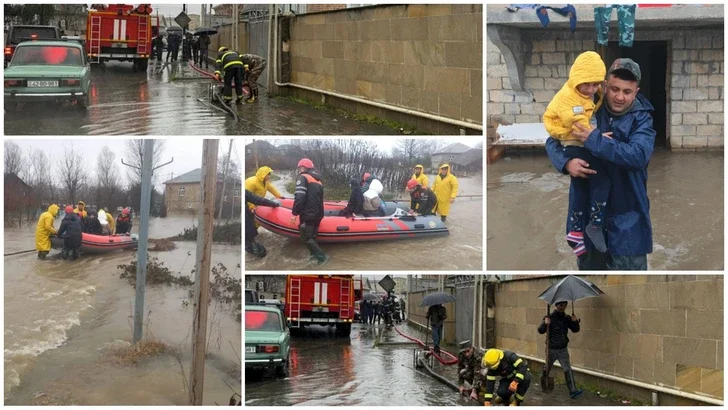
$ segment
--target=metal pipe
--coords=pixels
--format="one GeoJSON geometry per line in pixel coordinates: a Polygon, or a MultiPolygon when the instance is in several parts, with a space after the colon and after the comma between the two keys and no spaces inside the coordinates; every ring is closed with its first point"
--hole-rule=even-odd
{"type": "MultiPolygon", "coordinates": [[[[653,392],[658,392],[697,401],[709,404],[721,406],[724,406],[724,401],[717,399],[686,392],[661,386],[633,380],[618,377],[582,368],[576,367],[572,365],[572,369],[578,372],[597,377],[649,390],[653,392]]],[[[544,360],[536,357],[519,354],[519,356],[528,360],[546,364],[544,360]]]]}
{"type": "Polygon", "coordinates": [[[483,125],[453,119],[423,112],[400,107],[383,103],[376,102],[330,91],[313,88],[293,83],[280,83],[278,75],[279,56],[277,50],[278,36],[277,7],[276,5],[275,16],[274,41],[274,54],[272,64],[275,68],[273,75],[275,85],[279,87],[291,87],[298,88],[355,102],[406,114],[462,127],[477,130],[483,132],[483,125]]]}
{"type": "MultiPolygon", "coordinates": [[[[271,51],[272,30],[273,8],[272,3],[269,7],[269,21],[268,34],[267,41],[268,39],[267,48],[267,61],[273,63],[271,59],[271,51]]],[[[271,73],[271,67],[268,67],[266,71],[266,82],[269,98],[272,94],[271,90],[272,88],[270,71],[271,73]]]]}
{"type": "MultiPolygon", "coordinates": [[[[484,290],[484,282],[482,277],[479,283],[480,291],[479,307],[478,311],[480,312],[480,319],[478,322],[478,342],[479,342],[478,346],[482,348],[487,346],[487,339],[484,344],[482,331],[483,327],[483,321],[487,319],[487,315],[484,311],[484,306],[483,300],[487,297],[484,290]]],[[[488,309],[486,304],[485,309],[488,309]]]]}
{"type": "Polygon", "coordinates": [[[478,312],[477,308],[478,282],[480,275],[474,275],[473,299],[473,324],[471,342],[472,346],[476,347],[478,346],[476,338],[476,331],[478,312]]]}
{"type": "Polygon", "coordinates": [[[420,362],[425,369],[426,369],[428,374],[439,381],[456,391],[460,390],[458,386],[450,380],[434,372],[423,358],[420,358],[420,362]]]}

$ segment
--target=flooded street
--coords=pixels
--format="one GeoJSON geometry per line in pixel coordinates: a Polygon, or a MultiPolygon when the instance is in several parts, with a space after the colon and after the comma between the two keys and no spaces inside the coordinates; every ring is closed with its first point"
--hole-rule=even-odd
{"type": "MultiPolygon", "coordinates": [[[[576,261],[565,239],[565,224],[568,201],[569,178],[556,172],[545,153],[520,153],[508,152],[506,157],[488,166],[488,208],[487,223],[488,270],[576,270],[576,261]]],[[[649,164],[647,186],[653,230],[654,252],[648,256],[649,270],[721,270],[724,266],[724,205],[723,201],[724,171],[724,153],[687,153],[655,151],[649,164]]]]}
{"type": "MultiPolygon", "coordinates": [[[[309,251],[300,240],[278,235],[259,227],[260,234],[255,240],[265,246],[268,252],[266,257],[261,258],[245,253],[246,270],[314,270],[318,269],[333,270],[411,270],[419,269],[438,270],[483,270],[482,231],[482,174],[469,177],[458,177],[461,198],[457,198],[451,207],[447,222],[450,234],[446,236],[422,239],[360,243],[333,243],[319,244],[330,260],[322,266],[309,260],[309,251]],[[468,198],[469,194],[477,197],[468,198]]],[[[283,196],[292,197],[292,194],[286,192],[285,186],[289,179],[283,178],[274,183],[283,196]]],[[[434,181],[434,175],[430,175],[430,181],[434,181]]]]}
{"type": "Polygon", "coordinates": [[[265,88],[261,87],[259,103],[251,105],[245,104],[237,107],[241,122],[235,123],[231,116],[206,106],[197,99],[208,100],[208,87],[213,81],[198,74],[185,63],[160,64],[151,60],[148,72],[134,72],[130,63],[111,62],[102,67],[92,67],[91,106],[86,112],[71,107],[39,106],[33,108],[33,114],[29,115],[27,110],[16,113],[5,113],[5,135],[235,135],[366,135],[399,134],[396,129],[355,120],[328,109],[318,109],[312,106],[281,98],[267,99],[265,88]]]}
{"type": "MultiPolygon", "coordinates": [[[[134,251],[119,251],[97,256],[83,256],[75,262],[64,261],[53,256],[61,251],[53,250],[46,261],[37,260],[35,253],[5,257],[5,369],[5,404],[26,404],[39,403],[88,405],[121,404],[180,405],[188,403],[183,379],[189,379],[191,352],[190,344],[193,308],[182,303],[190,300],[187,288],[165,285],[147,286],[145,303],[145,336],[179,348],[184,371],[174,355],[162,354],[142,361],[135,366],[114,364],[109,359],[107,349],[130,345],[135,288],[119,276],[117,265],[130,263],[135,257],[134,251]]],[[[206,362],[204,404],[226,403],[232,393],[225,383],[236,389],[240,384],[240,325],[230,307],[212,300],[208,322],[208,358],[206,362]]],[[[150,258],[157,257],[172,271],[189,275],[195,264],[195,242],[176,242],[178,249],[167,252],[149,252],[150,258]]],[[[233,278],[240,278],[240,246],[214,244],[211,263],[225,265],[233,278]]],[[[150,239],[175,235],[191,225],[192,217],[153,219],[150,224],[150,239]]],[[[34,247],[34,226],[22,229],[5,229],[5,254],[34,247]]],[[[134,220],[134,233],[138,231],[138,220],[134,220]]]]}
{"type": "MultiPolygon", "coordinates": [[[[413,359],[415,344],[373,347],[379,333],[381,342],[408,342],[393,329],[381,326],[354,324],[350,339],[337,338],[324,327],[316,326],[309,328],[307,338],[292,338],[290,373],[285,379],[277,379],[267,374],[261,378],[246,374],[245,406],[286,406],[290,405],[325,406],[483,406],[478,403],[462,397],[450,387],[414,367],[413,359]]],[[[547,405],[620,405],[586,391],[578,400],[570,400],[565,385],[557,385],[552,394],[545,395],[535,380],[528,391],[524,405],[528,406],[547,405]]],[[[457,384],[457,365],[445,366],[438,362],[433,366],[436,372],[457,384]]],[[[424,341],[425,335],[414,328],[404,324],[397,327],[403,333],[424,341]]],[[[456,349],[447,346],[446,350],[456,354],[456,349]]]]}

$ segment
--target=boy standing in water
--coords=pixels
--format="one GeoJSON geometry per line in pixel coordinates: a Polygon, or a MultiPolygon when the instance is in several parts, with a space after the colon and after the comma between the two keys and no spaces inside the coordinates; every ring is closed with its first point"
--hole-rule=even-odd
{"type": "Polygon", "coordinates": [[[569,71],[569,79],[549,104],[543,117],[545,128],[551,137],[560,140],[565,154],[571,158],[578,158],[588,162],[589,168],[597,172],[588,178],[571,178],[571,183],[577,194],[576,203],[572,204],[567,240],[577,258],[585,253],[584,231],[598,251],[604,253],[607,249],[603,229],[604,214],[611,184],[598,159],[588,151],[580,140],[571,134],[573,124],[579,123],[587,127],[596,127],[596,120],[593,116],[601,104],[603,94],[602,85],[606,75],[606,67],[599,54],[590,50],[579,55],[569,71]],[[588,213],[588,224],[585,228],[585,217],[588,213]]]}

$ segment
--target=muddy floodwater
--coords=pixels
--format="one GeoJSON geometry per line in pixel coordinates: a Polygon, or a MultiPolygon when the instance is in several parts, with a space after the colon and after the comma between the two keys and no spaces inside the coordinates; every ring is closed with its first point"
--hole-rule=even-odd
{"type": "Polygon", "coordinates": [[[17,112],[7,112],[4,117],[5,135],[257,135],[387,135],[400,134],[399,130],[354,119],[329,110],[318,109],[312,106],[280,98],[268,99],[265,87],[260,87],[260,101],[256,104],[239,105],[236,109],[242,121],[235,123],[230,115],[211,108],[199,101],[208,99],[208,88],[213,81],[195,72],[184,62],[164,64],[151,61],[147,72],[133,72],[131,63],[110,62],[101,67],[93,66],[90,94],[91,107],[84,111],[67,106],[37,104],[17,112]]]}
{"type": "MultiPolygon", "coordinates": [[[[421,349],[417,344],[381,345],[374,347],[376,338],[385,343],[403,343],[409,341],[393,329],[383,326],[354,324],[350,338],[337,338],[327,327],[315,326],[308,328],[306,336],[292,338],[289,377],[277,378],[270,373],[259,373],[245,372],[245,406],[287,406],[292,405],[315,406],[483,406],[476,402],[460,396],[455,390],[415,367],[413,362],[414,350],[421,349]]],[[[523,404],[529,406],[552,405],[617,405],[621,404],[586,392],[576,401],[569,399],[567,387],[558,384],[550,395],[543,394],[535,377],[523,404]]],[[[443,365],[436,361],[432,370],[457,384],[457,365],[443,365]]],[[[426,335],[410,325],[402,324],[397,327],[404,334],[425,341],[426,335]]],[[[455,348],[442,346],[446,350],[457,355],[455,348]]]]}
{"type": "MultiPolygon", "coordinates": [[[[469,177],[458,177],[460,196],[451,206],[447,221],[450,235],[432,238],[373,242],[365,243],[331,243],[319,244],[330,259],[323,266],[309,260],[310,252],[299,239],[288,238],[271,232],[261,227],[256,241],[261,243],[267,248],[267,257],[259,258],[245,253],[246,270],[313,270],[317,269],[334,270],[413,270],[417,269],[438,270],[482,270],[483,253],[482,249],[483,237],[482,200],[483,187],[482,174],[469,177]]],[[[285,189],[288,178],[284,177],[274,183],[283,196],[292,197],[285,189]]],[[[429,180],[434,181],[434,175],[430,175],[429,180]]]]}
{"type": "MultiPolygon", "coordinates": [[[[569,178],[556,172],[545,153],[509,153],[504,158],[488,166],[487,195],[487,270],[576,270],[576,260],[565,240],[565,226],[568,198],[569,178]]],[[[653,229],[653,253],[648,256],[649,270],[721,270],[724,266],[724,153],[673,153],[666,151],[656,151],[651,158],[648,169],[647,193],[650,201],[653,229]]]]}
{"type": "MultiPolygon", "coordinates": [[[[74,263],[53,257],[60,250],[52,250],[48,260],[39,261],[34,253],[5,257],[4,404],[28,404],[39,403],[93,405],[115,404],[180,405],[188,403],[183,379],[189,380],[193,309],[182,302],[190,301],[187,288],[165,285],[147,286],[145,302],[145,337],[154,338],[180,350],[183,371],[177,359],[171,355],[154,356],[134,366],[115,364],[109,361],[109,348],[128,346],[132,338],[134,289],[126,280],[120,279],[117,265],[130,263],[135,257],[135,251],[121,251],[100,255],[84,255],[74,263]]],[[[232,393],[225,383],[240,391],[240,341],[241,327],[230,307],[212,301],[208,321],[208,357],[206,362],[204,404],[227,403],[232,393]]],[[[195,242],[176,242],[178,249],[167,252],[149,252],[150,257],[158,257],[171,271],[189,274],[195,264],[195,242]]],[[[212,264],[223,263],[233,277],[240,278],[240,246],[214,244],[212,264]]],[[[5,254],[34,248],[34,225],[23,229],[5,229],[5,254]]],[[[150,239],[173,236],[192,224],[192,218],[153,219],[150,224],[150,239]]],[[[137,232],[139,222],[135,219],[133,232],[137,232]]]]}

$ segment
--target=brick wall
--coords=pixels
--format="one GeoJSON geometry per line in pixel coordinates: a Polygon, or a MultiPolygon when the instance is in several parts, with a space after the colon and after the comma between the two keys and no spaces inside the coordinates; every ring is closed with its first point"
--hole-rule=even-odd
{"type": "Polygon", "coordinates": [[[167,207],[167,211],[171,213],[195,213],[198,208],[201,196],[200,195],[200,183],[195,183],[193,184],[174,184],[166,185],[165,192],[165,203],[167,207]],[[185,192],[184,196],[179,196],[179,187],[185,187],[185,192]],[[191,208],[187,208],[189,203],[191,203],[191,208]]]}
{"type": "MultiPolygon", "coordinates": [[[[604,291],[606,295],[575,302],[575,313],[581,320],[581,332],[569,334],[571,361],[575,366],[643,382],[723,398],[723,277],[719,275],[590,275],[584,276],[604,291]]],[[[496,347],[512,350],[526,355],[544,358],[544,335],[539,335],[536,330],[545,314],[545,304],[537,296],[560,278],[544,278],[500,283],[495,292],[496,347]]]]}
{"type": "MultiPolygon", "coordinates": [[[[722,149],[724,144],[723,111],[723,78],[724,74],[723,51],[723,30],[690,30],[636,31],[636,41],[668,41],[668,74],[670,91],[667,97],[667,111],[669,118],[667,132],[671,149],[722,149]]],[[[487,113],[498,121],[508,123],[526,123],[541,122],[546,106],[568,78],[568,71],[575,58],[583,51],[596,50],[596,39],[593,31],[578,31],[573,35],[557,31],[524,31],[522,33],[523,41],[531,44],[531,50],[525,57],[524,92],[517,92],[512,89],[504,56],[490,40],[487,45],[487,113]]],[[[612,61],[604,61],[608,66],[612,61]]]]}
{"type": "Polygon", "coordinates": [[[344,9],[346,8],[346,4],[307,4],[307,12],[310,13],[335,10],[344,9]]]}
{"type": "Polygon", "coordinates": [[[350,95],[461,120],[482,123],[482,34],[483,28],[482,5],[441,4],[437,5],[382,6],[300,16],[291,21],[291,82],[350,95]]]}

